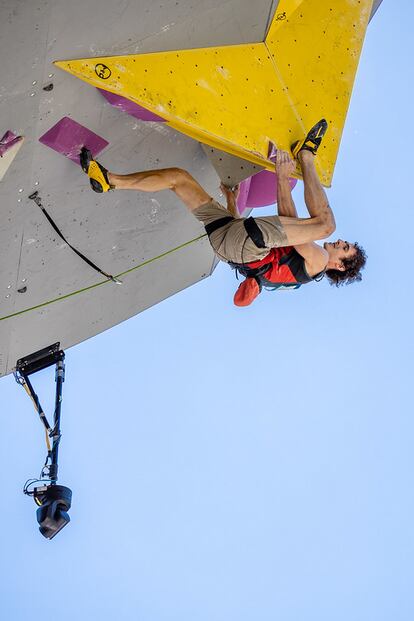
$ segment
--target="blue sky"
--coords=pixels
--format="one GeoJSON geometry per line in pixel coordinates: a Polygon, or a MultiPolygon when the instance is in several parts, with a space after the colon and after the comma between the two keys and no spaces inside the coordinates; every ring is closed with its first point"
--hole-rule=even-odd
{"type": "MultiPolygon", "coordinates": [[[[2,428],[0,449],[3,489],[0,607],[4,618],[22,621],[56,615],[63,621],[74,619],[177,621],[304,621],[411,621],[414,615],[413,572],[414,544],[412,374],[412,287],[410,281],[413,219],[410,154],[412,99],[412,3],[384,1],[368,31],[329,199],[337,217],[337,236],[362,243],[370,258],[361,284],[336,290],[324,282],[295,292],[267,293],[245,310],[231,305],[237,283],[231,271],[221,264],[210,278],[96,338],[67,351],[67,374],[64,388],[63,435],[60,457],[60,481],[73,489],[72,523],[49,543],[36,532],[35,505],[20,492],[25,479],[38,473],[44,458],[43,432],[27,397],[10,376],[1,380],[2,428]]],[[[33,380],[48,407],[53,388],[53,371],[44,371],[33,380]]],[[[293,196],[303,213],[302,187],[298,184],[293,196]]]]}

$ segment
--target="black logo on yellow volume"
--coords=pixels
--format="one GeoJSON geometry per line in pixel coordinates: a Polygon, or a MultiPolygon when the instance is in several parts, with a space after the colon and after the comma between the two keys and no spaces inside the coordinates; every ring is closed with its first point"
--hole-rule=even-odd
{"type": "Polygon", "coordinates": [[[95,72],[98,76],[100,78],[105,80],[109,78],[111,75],[111,70],[105,65],[101,63],[100,63],[95,66],[95,72]]]}

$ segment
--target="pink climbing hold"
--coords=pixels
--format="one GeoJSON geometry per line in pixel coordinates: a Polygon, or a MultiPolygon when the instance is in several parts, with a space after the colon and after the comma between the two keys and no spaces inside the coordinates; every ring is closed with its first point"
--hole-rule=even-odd
{"type": "MultiPolygon", "coordinates": [[[[240,187],[240,194],[236,203],[240,214],[246,209],[258,208],[277,203],[277,179],[276,174],[266,170],[264,170],[241,182],[240,187]]],[[[297,180],[292,178],[289,181],[291,189],[295,187],[297,180]]]]}
{"type": "Polygon", "coordinates": [[[153,113],[128,99],[122,96],[98,88],[98,90],[109,103],[130,115],[138,119],[145,121],[165,122],[165,119],[153,113]]]}
{"type": "Polygon", "coordinates": [[[12,130],[7,130],[6,132],[0,140],[0,157],[3,157],[12,147],[18,143],[23,141],[24,137],[22,136],[18,136],[11,131],[12,130]]]}
{"type": "Polygon", "coordinates": [[[237,209],[241,215],[246,207],[247,200],[248,198],[251,181],[253,177],[250,177],[240,182],[239,187],[239,193],[236,204],[237,204],[237,209]]]}
{"type": "Polygon", "coordinates": [[[110,143],[92,131],[68,117],[64,117],[38,139],[40,142],[67,157],[80,166],[79,158],[79,154],[82,147],[85,146],[89,149],[94,157],[99,153],[110,143]]]}

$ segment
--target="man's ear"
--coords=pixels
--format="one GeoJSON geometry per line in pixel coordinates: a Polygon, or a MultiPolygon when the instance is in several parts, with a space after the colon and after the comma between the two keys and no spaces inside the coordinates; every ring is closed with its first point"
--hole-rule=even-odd
{"type": "Polygon", "coordinates": [[[341,271],[345,271],[346,268],[343,262],[336,262],[335,267],[336,270],[341,271]]]}

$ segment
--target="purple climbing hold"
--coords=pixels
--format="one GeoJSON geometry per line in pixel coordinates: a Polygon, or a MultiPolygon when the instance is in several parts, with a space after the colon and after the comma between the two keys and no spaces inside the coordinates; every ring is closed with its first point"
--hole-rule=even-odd
{"type": "Polygon", "coordinates": [[[85,146],[89,149],[94,157],[100,153],[109,143],[104,139],[85,127],[68,117],[64,117],[44,134],[38,139],[41,143],[64,155],[79,165],[79,154],[82,147],[85,146]]]}
{"type": "Polygon", "coordinates": [[[16,144],[23,141],[23,136],[18,136],[11,131],[12,130],[7,130],[6,132],[0,140],[0,157],[3,157],[5,153],[11,149],[16,144]]]}
{"type": "Polygon", "coordinates": [[[128,99],[122,96],[98,88],[97,89],[110,104],[120,109],[130,115],[138,119],[145,121],[165,122],[165,119],[153,113],[128,99]]]}
{"type": "MultiPolygon", "coordinates": [[[[276,174],[266,170],[264,170],[241,182],[240,187],[240,192],[237,203],[239,213],[241,213],[246,209],[258,208],[273,204],[277,202],[277,179],[276,174]]],[[[297,180],[292,178],[289,181],[291,189],[295,187],[297,180]]]]}
{"type": "Polygon", "coordinates": [[[0,181],[2,180],[15,158],[22,145],[24,140],[24,136],[18,136],[14,134],[11,130],[8,130],[3,136],[0,141],[0,181]]]}
{"type": "Polygon", "coordinates": [[[247,200],[248,198],[251,181],[253,177],[250,177],[240,182],[239,187],[239,194],[237,200],[237,210],[241,215],[246,207],[247,200]]]}

